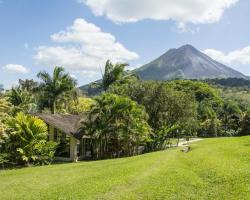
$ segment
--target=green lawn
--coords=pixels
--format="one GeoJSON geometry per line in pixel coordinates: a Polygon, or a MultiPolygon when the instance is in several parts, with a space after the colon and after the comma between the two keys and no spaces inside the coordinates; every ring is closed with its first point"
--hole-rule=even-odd
{"type": "Polygon", "coordinates": [[[170,150],[141,155],[136,157],[92,162],[85,162],[38,167],[4,171],[0,171],[0,200],[25,199],[25,200],[34,199],[70,199],[74,200],[79,199],[130,199],[141,200],[150,199],[185,199],[200,199],[237,200],[250,199],[250,137],[242,137],[240,138],[230,138],[208,139],[191,144],[192,150],[188,153],[183,153],[177,148],[170,150]]]}

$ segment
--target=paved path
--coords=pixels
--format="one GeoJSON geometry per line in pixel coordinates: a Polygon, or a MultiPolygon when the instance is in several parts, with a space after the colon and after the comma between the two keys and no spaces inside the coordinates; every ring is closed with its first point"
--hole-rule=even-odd
{"type": "MultiPolygon", "coordinates": [[[[193,140],[188,141],[188,145],[190,143],[196,142],[204,139],[198,138],[195,139],[191,139],[193,140]]],[[[187,145],[187,141],[183,141],[179,142],[178,146],[183,146],[187,145]]]]}

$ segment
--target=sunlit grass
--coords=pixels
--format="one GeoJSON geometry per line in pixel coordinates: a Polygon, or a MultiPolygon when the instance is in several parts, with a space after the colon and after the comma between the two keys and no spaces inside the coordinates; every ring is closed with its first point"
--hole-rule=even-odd
{"type": "Polygon", "coordinates": [[[90,162],[82,162],[78,163],[54,165],[42,167],[27,168],[14,170],[0,171],[0,199],[23,199],[27,200],[32,199],[112,199],[179,199],[209,199],[213,200],[230,199],[234,200],[239,199],[250,199],[250,137],[242,137],[238,138],[225,138],[207,139],[191,144],[192,150],[188,153],[182,153],[179,148],[127,158],[90,162]]]}

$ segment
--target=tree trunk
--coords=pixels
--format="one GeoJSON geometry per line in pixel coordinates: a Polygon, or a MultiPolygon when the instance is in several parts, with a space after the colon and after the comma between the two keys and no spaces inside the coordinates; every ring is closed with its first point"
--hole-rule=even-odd
{"type": "Polygon", "coordinates": [[[56,106],[56,102],[57,101],[53,100],[51,109],[51,113],[54,114],[55,114],[56,106]]]}

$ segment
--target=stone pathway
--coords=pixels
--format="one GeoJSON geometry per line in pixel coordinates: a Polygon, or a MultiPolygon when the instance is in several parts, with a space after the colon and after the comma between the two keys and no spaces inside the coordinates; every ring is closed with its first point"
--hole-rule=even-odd
{"type": "Polygon", "coordinates": [[[204,139],[198,138],[188,141],[188,144],[187,141],[183,141],[179,142],[178,146],[184,146],[191,143],[203,140],[204,139]]]}

